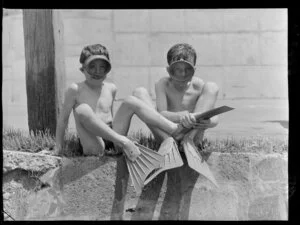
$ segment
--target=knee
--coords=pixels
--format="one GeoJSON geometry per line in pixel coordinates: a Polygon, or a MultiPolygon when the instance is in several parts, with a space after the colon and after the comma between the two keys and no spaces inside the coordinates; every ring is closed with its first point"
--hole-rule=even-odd
{"type": "Polygon", "coordinates": [[[87,104],[83,103],[84,104],[81,104],[77,106],[76,107],[74,110],[74,111],[80,120],[82,119],[86,119],[90,115],[94,113],[91,107],[87,104]]]}
{"type": "Polygon", "coordinates": [[[211,94],[217,96],[219,91],[219,88],[216,83],[212,82],[207,82],[204,86],[204,87],[203,91],[209,94],[211,94]]]}
{"type": "Polygon", "coordinates": [[[149,96],[149,94],[146,88],[142,87],[139,87],[135,89],[132,94],[134,96],[141,99],[142,98],[147,97],[145,96],[149,96]]]}
{"type": "Polygon", "coordinates": [[[129,96],[125,98],[122,104],[124,105],[129,109],[135,109],[133,108],[137,107],[138,103],[137,100],[138,102],[138,98],[134,96],[129,96]]]}

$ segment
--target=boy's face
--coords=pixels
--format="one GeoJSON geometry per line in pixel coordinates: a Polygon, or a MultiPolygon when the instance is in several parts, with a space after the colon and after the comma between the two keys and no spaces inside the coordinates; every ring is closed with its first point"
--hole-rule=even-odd
{"type": "Polygon", "coordinates": [[[98,59],[94,59],[96,60],[93,60],[87,65],[83,67],[87,74],[93,79],[98,80],[105,79],[107,72],[107,62],[103,61],[105,60],[98,59]]]}
{"type": "Polygon", "coordinates": [[[195,68],[189,64],[184,62],[178,62],[169,67],[167,67],[168,72],[172,79],[173,80],[184,83],[189,81],[191,80],[193,75],[194,75],[195,68]]]}

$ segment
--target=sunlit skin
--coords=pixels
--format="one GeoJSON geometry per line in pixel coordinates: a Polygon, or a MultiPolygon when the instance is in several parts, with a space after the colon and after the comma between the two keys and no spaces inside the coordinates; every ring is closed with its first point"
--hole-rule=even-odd
{"type": "Polygon", "coordinates": [[[102,82],[106,79],[107,73],[107,64],[104,60],[98,59],[91,61],[87,66],[83,66],[82,71],[85,74],[86,78],[86,82],[92,85],[93,86],[101,85],[102,82]]]}
{"type": "MultiPolygon", "coordinates": [[[[84,65],[80,70],[85,76],[85,80],[81,82],[71,84],[66,91],[63,108],[59,120],[56,133],[56,153],[62,152],[65,130],[68,123],[69,116],[72,110],[75,118],[76,128],[78,134],[83,148],[84,154],[89,155],[102,155],[104,152],[104,143],[101,137],[92,133],[85,128],[80,121],[79,116],[81,111],[87,110],[86,105],[91,109],[94,116],[99,122],[101,121],[106,124],[112,123],[113,117],[112,108],[117,89],[115,85],[105,81],[107,74],[107,63],[103,60],[92,60],[88,65],[84,65]]],[[[117,134],[113,134],[111,137],[113,138],[115,143],[128,143],[129,141],[125,136],[121,136],[117,134]]],[[[109,130],[108,125],[105,129],[109,130]]]]}
{"type": "Polygon", "coordinates": [[[200,134],[205,130],[216,126],[218,122],[218,115],[210,119],[197,122],[194,115],[198,112],[197,104],[203,104],[198,102],[205,84],[201,78],[194,76],[196,68],[190,64],[185,62],[178,62],[166,68],[169,74],[169,77],[165,77],[158,81],[156,85],[156,103],[158,111],[164,116],[175,123],[179,123],[188,128],[192,127],[196,129],[193,133],[195,144],[197,144],[201,141],[200,134]]]}

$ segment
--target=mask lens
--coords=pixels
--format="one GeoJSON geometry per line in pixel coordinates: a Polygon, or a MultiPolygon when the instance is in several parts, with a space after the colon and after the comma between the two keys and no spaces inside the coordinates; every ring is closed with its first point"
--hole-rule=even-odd
{"type": "Polygon", "coordinates": [[[86,71],[92,76],[102,77],[106,75],[106,70],[107,66],[106,62],[103,62],[103,60],[93,60],[93,61],[89,63],[89,64],[85,66],[86,71]]]}

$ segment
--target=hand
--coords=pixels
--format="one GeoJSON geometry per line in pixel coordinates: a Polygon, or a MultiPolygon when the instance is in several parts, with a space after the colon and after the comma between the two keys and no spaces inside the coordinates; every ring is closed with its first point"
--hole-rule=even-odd
{"type": "Polygon", "coordinates": [[[216,125],[212,123],[210,119],[205,119],[207,120],[200,120],[200,121],[193,124],[193,128],[203,130],[214,127],[216,125]]]}
{"type": "Polygon", "coordinates": [[[180,123],[183,127],[188,128],[192,128],[196,122],[196,118],[195,118],[194,114],[187,112],[185,114],[180,117],[180,123]]]}

